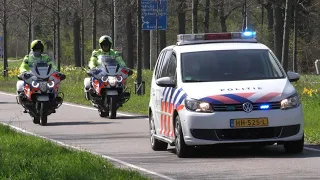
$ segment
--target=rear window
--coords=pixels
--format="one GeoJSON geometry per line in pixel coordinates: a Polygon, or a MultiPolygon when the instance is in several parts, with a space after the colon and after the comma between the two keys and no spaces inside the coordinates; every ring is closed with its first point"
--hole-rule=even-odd
{"type": "Polygon", "coordinates": [[[213,51],[191,52],[181,54],[181,62],[182,78],[183,82],[200,82],[223,81],[255,80],[272,79],[277,79],[285,77],[284,72],[280,69],[280,65],[277,61],[271,54],[268,50],[247,49],[249,50],[223,50],[213,51]]]}

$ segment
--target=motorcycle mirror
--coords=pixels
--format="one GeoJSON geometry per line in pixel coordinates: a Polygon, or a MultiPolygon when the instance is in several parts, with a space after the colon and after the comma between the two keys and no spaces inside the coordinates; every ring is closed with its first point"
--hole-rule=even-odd
{"type": "Polygon", "coordinates": [[[89,76],[93,76],[93,73],[91,71],[87,71],[87,75],[89,76]]]}
{"type": "Polygon", "coordinates": [[[22,75],[18,75],[17,77],[19,80],[23,80],[24,79],[20,76],[22,75]]]}
{"type": "Polygon", "coordinates": [[[61,81],[66,79],[66,75],[62,74],[61,73],[60,79],[61,81]]]}
{"type": "Polygon", "coordinates": [[[133,72],[130,68],[128,74],[130,77],[133,73],[133,72]]]}

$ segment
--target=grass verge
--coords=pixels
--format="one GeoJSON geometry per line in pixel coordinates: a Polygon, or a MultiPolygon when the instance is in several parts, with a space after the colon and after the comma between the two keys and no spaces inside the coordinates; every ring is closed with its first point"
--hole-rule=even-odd
{"type": "Polygon", "coordinates": [[[0,124],[0,173],[0,179],[66,179],[70,180],[75,179],[141,179],[148,179],[136,171],[126,170],[117,168],[111,163],[107,162],[104,158],[85,152],[77,151],[61,147],[41,138],[31,136],[16,132],[9,127],[0,124]]]}
{"type": "MultiPolygon", "coordinates": [[[[306,142],[314,144],[320,144],[320,76],[310,75],[302,75],[300,80],[294,84],[298,91],[302,101],[305,118],[305,124],[306,142]]],[[[67,79],[63,82],[62,81],[61,89],[65,94],[65,101],[85,105],[91,105],[90,102],[85,100],[83,90],[83,79],[87,76],[84,70],[79,69],[71,67],[63,67],[61,71],[67,75],[67,79]]],[[[148,107],[150,94],[150,87],[152,75],[152,71],[147,70],[143,70],[142,76],[145,83],[145,95],[141,96],[137,96],[134,92],[134,81],[136,77],[136,74],[130,77],[129,76],[128,86],[132,91],[132,95],[130,100],[120,109],[122,111],[147,115],[148,111],[148,107]]],[[[9,71],[10,77],[6,79],[0,76],[0,90],[15,93],[16,83],[17,79],[16,78],[18,72],[16,68],[17,64],[16,62],[10,62],[9,66],[12,70],[9,71]]]]}

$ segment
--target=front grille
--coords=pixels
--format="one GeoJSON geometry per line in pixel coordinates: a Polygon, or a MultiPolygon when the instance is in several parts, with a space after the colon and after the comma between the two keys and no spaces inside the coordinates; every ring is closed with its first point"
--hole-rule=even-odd
{"type": "MultiPolygon", "coordinates": [[[[225,104],[221,105],[217,104],[212,104],[212,107],[214,111],[243,111],[243,109],[242,104],[225,104]]],[[[253,103],[253,111],[261,110],[260,107],[261,105],[265,105],[266,104],[270,105],[270,108],[267,110],[276,109],[280,109],[281,105],[280,102],[272,102],[270,103],[253,103]]]]}
{"type": "Polygon", "coordinates": [[[191,133],[194,138],[206,140],[213,140],[217,141],[230,140],[238,140],[253,139],[274,138],[282,138],[291,136],[295,135],[299,132],[300,128],[300,127],[299,123],[298,125],[284,126],[275,127],[255,128],[250,128],[228,129],[190,129],[191,133]]]}

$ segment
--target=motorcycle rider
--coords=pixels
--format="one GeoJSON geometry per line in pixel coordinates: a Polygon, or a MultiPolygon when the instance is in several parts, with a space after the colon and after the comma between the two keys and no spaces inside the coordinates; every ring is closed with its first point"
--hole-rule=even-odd
{"type": "MultiPolygon", "coordinates": [[[[98,57],[100,55],[108,55],[115,58],[118,63],[119,63],[120,67],[126,67],[126,65],[124,61],[117,51],[116,51],[113,49],[111,49],[113,42],[111,37],[107,35],[104,35],[99,38],[99,43],[100,49],[96,50],[93,50],[92,55],[89,62],[89,68],[91,69],[96,67],[99,66],[98,57]]],[[[91,84],[91,78],[88,77],[84,79],[84,90],[86,95],[86,99],[89,99],[89,92],[92,87],[91,84]]]]}
{"type": "MultiPolygon", "coordinates": [[[[44,54],[43,53],[44,49],[44,45],[42,41],[37,39],[31,42],[30,49],[31,50],[29,54],[25,56],[21,64],[19,69],[23,76],[26,76],[28,71],[30,71],[30,69],[35,61],[40,60],[47,62],[47,63],[52,65],[52,69],[53,67],[58,72],[57,67],[53,61],[52,61],[48,55],[44,54]]],[[[24,93],[24,81],[22,80],[18,80],[16,85],[16,89],[19,99],[20,103],[24,93]]],[[[26,114],[26,109],[24,111],[26,114]]]]}

